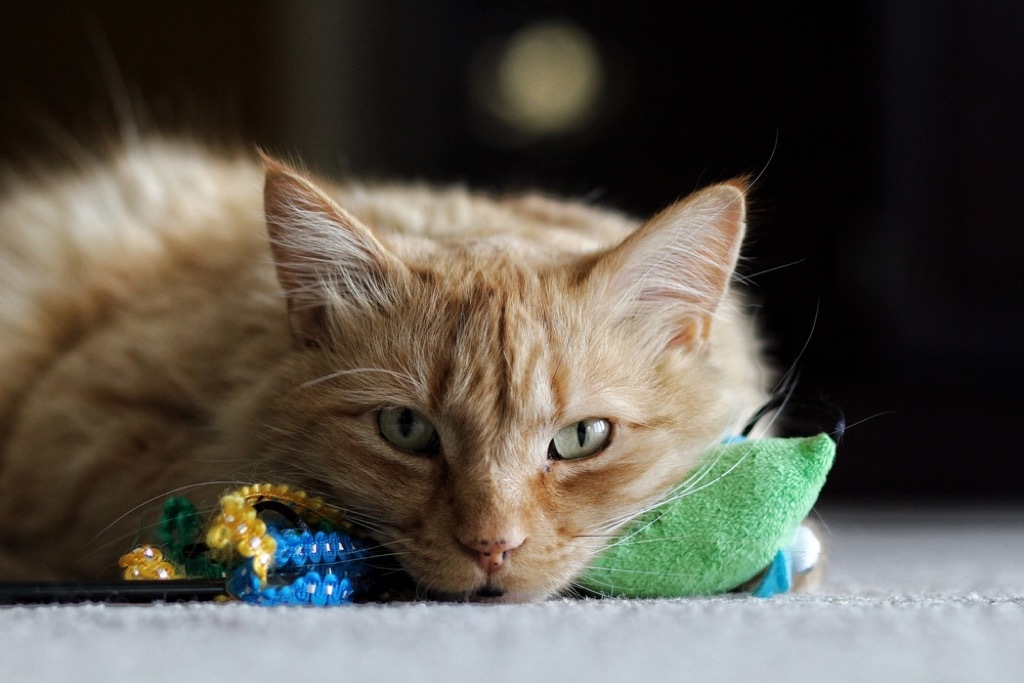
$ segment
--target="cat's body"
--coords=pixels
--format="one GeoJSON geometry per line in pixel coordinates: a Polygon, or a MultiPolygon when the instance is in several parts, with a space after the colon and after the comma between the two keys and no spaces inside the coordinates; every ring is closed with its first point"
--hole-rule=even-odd
{"type": "Polygon", "coordinates": [[[766,378],[753,332],[728,288],[743,232],[743,191],[736,185],[715,186],[666,211],[644,226],[617,214],[534,195],[499,200],[453,188],[315,185],[278,162],[213,155],[192,145],[153,140],[124,147],[108,159],[34,181],[12,181],[0,205],[0,580],[107,575],[154,519],[155,502],[175,491],[209,502],[235,481],[287,481],[327,497],[372,529],[430,595],[534,600],[565,587],[622,522],[655,502],[690,471],[704,450],[737,429],[761,402],[766,378]]]}

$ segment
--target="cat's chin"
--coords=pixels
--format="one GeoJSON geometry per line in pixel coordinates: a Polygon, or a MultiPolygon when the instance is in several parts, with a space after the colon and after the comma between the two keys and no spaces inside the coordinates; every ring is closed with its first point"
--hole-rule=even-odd
{"type": "Polygon", "coordinates": [[[537,602],[545,600],[560,592],[556,589],[550,589],[541,587],[533,588],[508,588],[497,583],[491,582],[463,590],[438,590],[430,591],[426,597],[430,599],[445,602],[495,604],[516,604],[537,602]]]}
{"type": "Polygon", "coordinates": [[[420,586],[419,593],[421,597],[444,602],[497,604],[513,604],[539,602],[561,594],[566,588],[566,582],[553,576],[548,576],[539,580],[535,577],[530,580],[512,573],[498,572],[498,575],[489,578],[479,577],[464,577],[462,582],[453,582],[451,577],[444,584],[436,578],[421,577],[417,580],[415,573],[410,573],[414,583],[420,586]]]}
{"type": "Polygon", "coordinates": [[[475,591],[470,592],[457,597],[450,596],[441,598],[447,601],[488,604],[516,604],[529,603],[541,601],[549,597],[549,593],[538,591],[533,592],[521,591],[506,591],[502,589],[486,586],[475,591]]]}

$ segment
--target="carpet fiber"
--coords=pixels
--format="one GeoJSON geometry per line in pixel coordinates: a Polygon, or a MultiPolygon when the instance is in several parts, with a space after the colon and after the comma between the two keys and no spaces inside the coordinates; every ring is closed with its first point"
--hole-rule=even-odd
{"type": "Polygon", "coordinates": [[[903,511],[897,510],[825,510],[821,513],[830,562],[825,582],[814,595],[786,595],[766,601],[738,596],[687,601],[555,600],[538,604],[509,606],[426,604],[339,607],[334,609],[256,608],[239,605],[49,606],[0,608],[0,680],[50,682],[235,680],[255,674],[258,680],[393,681],[703,681],[1024,681],[1024,509],[903,511]]]}

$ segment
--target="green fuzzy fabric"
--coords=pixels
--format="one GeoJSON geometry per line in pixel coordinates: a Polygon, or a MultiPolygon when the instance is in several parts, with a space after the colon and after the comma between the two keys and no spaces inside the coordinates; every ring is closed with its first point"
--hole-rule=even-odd
{"type": "Polygon", "coordinates": [[[761,439],[725,444],[706,454],[704,464],[661,505],[631,523],[617,540],[599,555],[577,583],[588,590],[607,596],[642,598],[712,595],[730,591],[756,576],[769,565],[778,551],[785,548],[816,501],[835,456],[835,441],[823,434],[814,437],[761,439]]]}

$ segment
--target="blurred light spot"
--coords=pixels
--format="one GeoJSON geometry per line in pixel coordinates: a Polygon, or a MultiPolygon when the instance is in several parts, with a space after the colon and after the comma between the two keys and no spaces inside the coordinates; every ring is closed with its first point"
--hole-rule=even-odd
{"type": "Polygon", "coordinates": [[[507,142],[528,142],[540,137],[570,133],[584,128],[598,116],[606,80],[601,57],[596,43],[588,33],[577,25],[560,20],[536,23],[519,30],[498,46],[490,46],[481,51],[473,67],[471,88],[477,105],[515,136],[507,142]]]}

